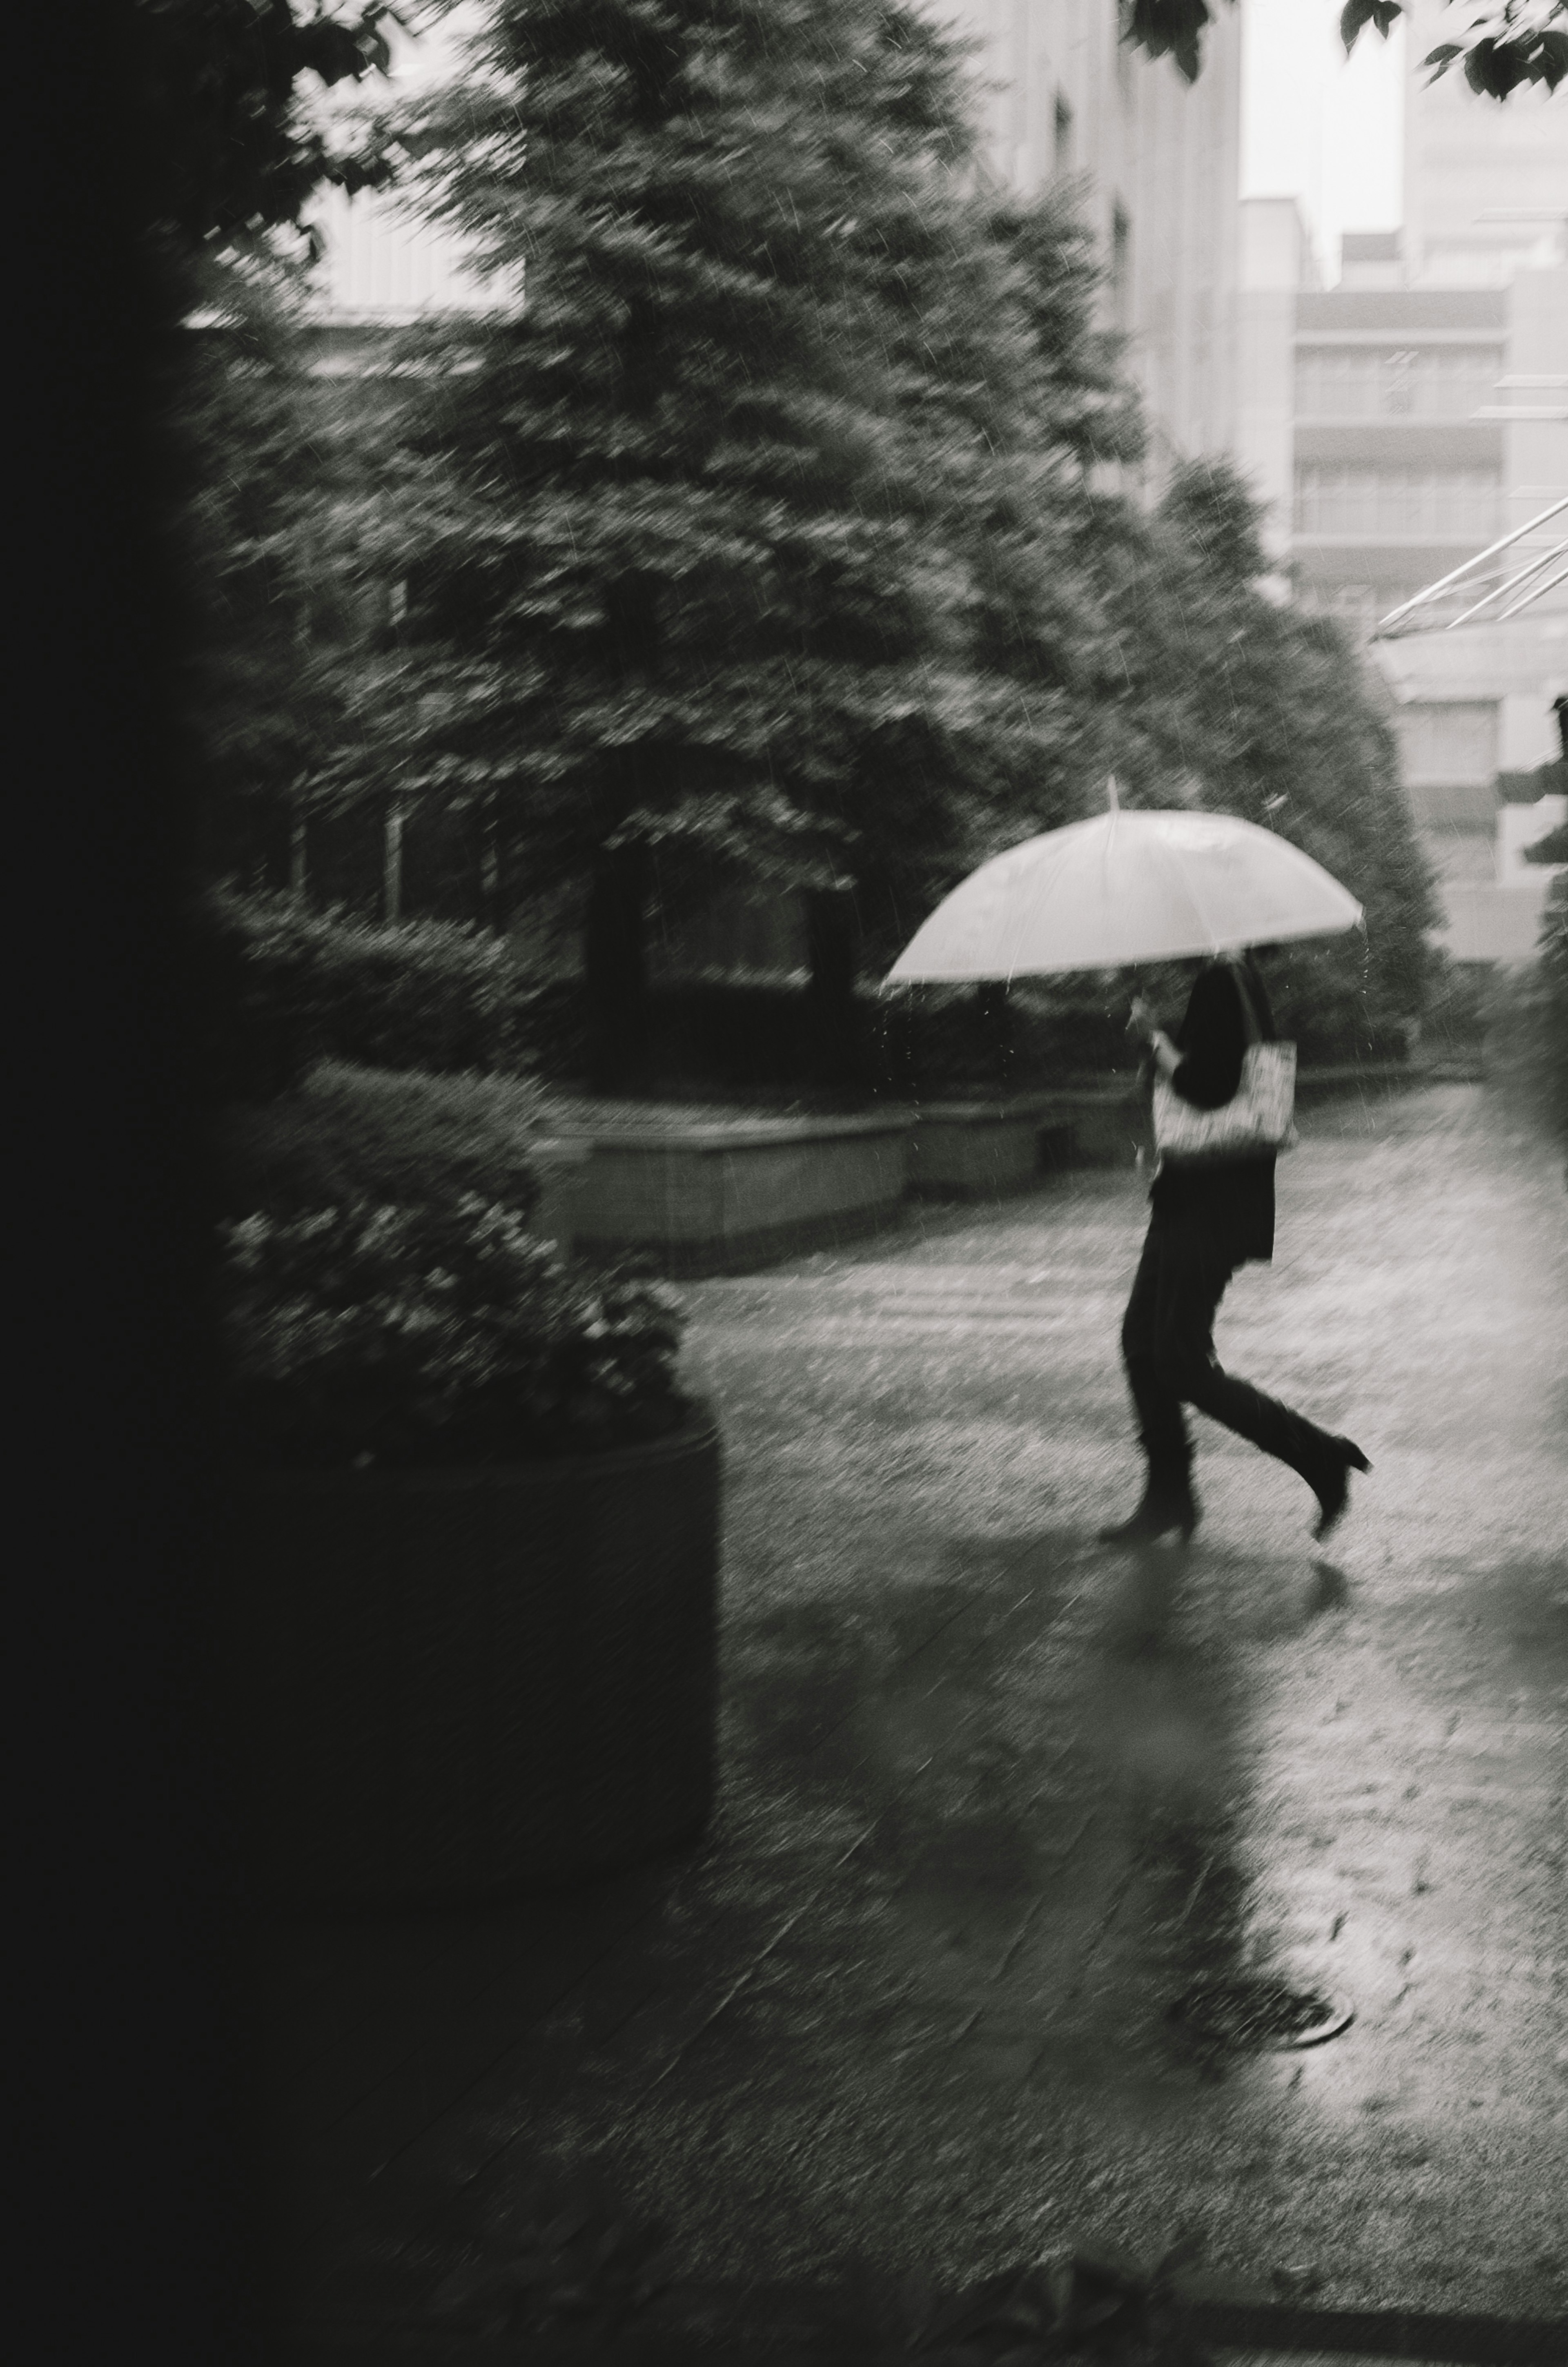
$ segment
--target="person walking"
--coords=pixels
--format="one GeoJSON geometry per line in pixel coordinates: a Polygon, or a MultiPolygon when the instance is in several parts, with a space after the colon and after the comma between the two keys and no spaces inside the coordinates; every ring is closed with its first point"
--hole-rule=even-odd
{"type": "MultiPolygon", "coordinates": [[[[1213,1352],[1212,1327],[1232,1274],[1246,1262],[1272,1262],[1275,1226],[1274,1150],[1248,1147],[1244,1154],[1188,1165],[1160,1158],[1150,1194],[1151,1218],[1122,1329],[1122,1353],[1148,1472],[1143,1499],[1128,1519],[1100,1530],[1101,1543],[1139,1545],[1174,1534],[1190,1540],[1201,1512],[1191,1485],[1192,1453],[1182,1409],[1192,1406],[1298,1472],[1317,1498],[1316,1537],[1326,1537],[1348,1506],[1348,1472],[1371,1467],[1360,1449],[1223,1369],[1213,1352]]],[[[1171,1037],[1143,997],[1135,999],[1130,1025],[1146,1037],[1159,1073],[1181,1100],[1200,1110],[1221,1110],[1239,1093],[1247,1043],[1274,1041],[1273,1014],[1251,950],[1208,960],[1198,969],[1183,1021],[1171,1037]]]]}

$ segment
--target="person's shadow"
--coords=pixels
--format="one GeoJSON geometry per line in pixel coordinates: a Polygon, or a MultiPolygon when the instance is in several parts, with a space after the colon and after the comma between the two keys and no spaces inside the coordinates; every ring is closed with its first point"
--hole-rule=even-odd
{"type": "Polygon", "coordinates": [[[1113,1658],[1136,1660],[1156,1658],[1168,1640],[1183,1591],[1190,1578],[1190,1550],[1162,1543],[1108,1555],[1105,1570],[1105,1610],[1101,1632],[1103,1648],[1113,1658]]]}

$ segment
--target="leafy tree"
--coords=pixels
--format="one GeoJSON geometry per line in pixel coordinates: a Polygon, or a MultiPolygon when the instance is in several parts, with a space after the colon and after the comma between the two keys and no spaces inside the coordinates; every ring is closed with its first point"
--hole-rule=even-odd
{"type": "Polygon", "coordinates": [[[146,477],[172,603],[167,640],[193,797],[194,863],[209,875],[255,846],[257,815],[278,810],[304,769],[326,714],[332,675],[321,658],[344,621],[333,618],[310,516],[327,488],[333,443],[297,327],[300,244],[314,250],[301,210],[324,181],[353,188],[387,179],[386,160],[333,142],[310,112],[311,92],[388,69],[387,23],[403,20],[384,0],[346,9],[328,0],[135,0],[122,28],[136,251],[139,342],[130,366],[144,394],[151,432],[146,477]]]}
{"type": "MultiPolygon", "coordinates": [[[[321,793],[342,803],[389,790],[428,810],[487,809],[513,872],[587,880],[582,935],[596,1071],[605,1082],[635,1071],[643,1050],[642,930],[650,891],[698,892],[727,870],[832,897],[852,883],[886,906],[966,860],[1032,783],[1061,810],[1068,752],[1084,736],[1082,563],[1066,518],[1092,451],[1130,448],[1124,402],[1086,329],[1087,265],[1059,221],[987,212],[962,188],[970,135],[957,52],[913,7],[875,0],[499,0],[459,86],[426,98],[397,122],[412,181],[435,213],[461,226],[502,289],[527,276],[528,301],[415,339],[406,432],[369,500],[339,507],[369,567],[407,586],[403,621],[356,673],[344,750],[321,793]]],[[[818,945],[842,1000],[847,956],[826,929],[818,945]]]]}
{"type": "MultiPolygon", "coordinates": [[[[1568,869],[1554,878],[1549,890],[1539,943],[1538,969],[1539,1037],[1541,1073],[1551,1118],[1564,1151],[1566,1181],[1568,1177],[1568,869]]],[[[1568,864],[1568,825],[1554,833],[1558,844],[1557,859],[1568,864]]]]}
{"type": "MultiPolygon", "coordinates": [[[[1458,40],[1437,46],[1422,62],[1433,68],[1433,81],[1459,63],[1472,91],[1502,101],[1521,85],[1540,84],[1551,93],[1568,74],[1568,0],[1505,0],[1499,7],[1466,26],[1458,40]]],[[[1342,37],[1348,54],[1370,23],[1386,39],[1403,10],[1400,0],[1347,0],[1340,20],[1342,37]]]]}
{"type": "MultiPolygon", "coordinates": [[[[1535,1022],[1535,1049],[1537,1072],[1550,1122],[1563,1147],[1568,1181],[1568,870],[1565,866],[1549,885],[1530,992],[1535,1022]]],[[[1524,850],[1526,861],[1539,866],[1568,866],[1568,822],[1564,822],[1524,850]]],[[[1548,780],[1560,774],[1568,787],[1568,697],[1554,701],[1563,753],[1560,763],[1545,770],[1548,780]]]]}
{"type": "Polygon", "coordinates": [[[190,285],[205,300],[184,334],[169,381],[168,419],[184,497],[168,520],[188,595],[188,627],[179,648],[183,705],[202,780],[200,868],[208,877],[259,869],[273,879],[287,876],[291,821],[302,810],[301,787],[338,729],[342,654],[362,629],[341,570],[324,563],[317,515],[352,465],[354,447],[334,420],[331,390],[313,377],[292,273],[280,262],[194,259],[190,285]]]}
{"type": "Polygon", "coordinates": [[[1300,845],[1352,890],[1366,910],[1366,946],[1350,937],[1292,950],[1288,961],[1299,1017],[1340,1036],[1393,1037],[1421,1008],[1427,966],[1425,934],[1438,920],[1430,876],[1398,776],[1396,743],[1338,627],[1270,602],[1257,587],[1269,567],[1258,537],[1258,508],[1227,463],[1201,461],[1179,470],[1153,518],[1108,519],[1103,541],[1128,673],[1121,705],[1127,773],[1150,802],[1168,802],[1165,785],[1185,778],[1203,803],[1272,828],[1300,845]]]}
{"type": "MultiPolygon", "coordinates": [[[[1434,68],[1434,80],[1458,63],[1473,91],[1503,101],[1520,85],[1537,83],[1553,92],[1568,74],[1568,0],[1501,0],[1501,6],[1466,26],[1454,42],[1438,45],[1424,62],[1434,68]]],[[[1201,72],[1202,30],[1214,17],[1207,0],[1131,0],[1124,17],[1123,39],[1153,59],[1170,55],[1189,83],[1201,72]]],[[[1405,10],[1404,0],[1347,0],[1340,17],[1341,34],[1348,54],[1370,25],[1385,39],[1405,10]]]]}
{"type": "Polygon", "coordinates": [[[387,163],[372,154],[336,151],[300,106],[301,77],[310,75],[322,87],[387,71],[390,62],[384,25],[402,18],[388,0],[376,0],[350,14],[316,0],[306,9],[295,0],[137,0],[131,54],[137,85],[127,116],[136,128],[154,225],[187,251],[299,225],[303,207],[324,181],[354,188],[387,178],[387,163]]]}

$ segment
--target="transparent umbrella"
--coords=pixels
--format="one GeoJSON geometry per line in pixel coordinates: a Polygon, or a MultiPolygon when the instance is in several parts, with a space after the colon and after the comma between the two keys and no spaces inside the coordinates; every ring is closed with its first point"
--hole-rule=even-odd
{"type": "Polygon", "coordinates": [[[893,965],[887,983],[973,980],[1138,966],[1255,945],[1337,934],[1360,924],[1363,908],[1320,865],[1278,834],[1235,816],[1190,810],[1121,810],[1111,782],[1108,812],[1024,841],[980,866],[939,905],[893,965]]]}

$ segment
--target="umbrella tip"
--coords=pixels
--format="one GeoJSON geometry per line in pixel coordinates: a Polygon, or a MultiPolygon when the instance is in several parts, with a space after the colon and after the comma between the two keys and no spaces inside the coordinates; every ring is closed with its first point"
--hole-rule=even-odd
{"type": "Polygon", "coordinates": [[[1113,813],[1119,811],[1119,797],[1117,782],[1114,775],[1107,775],[1107,797],[1108,810],[1113,813]]]}

